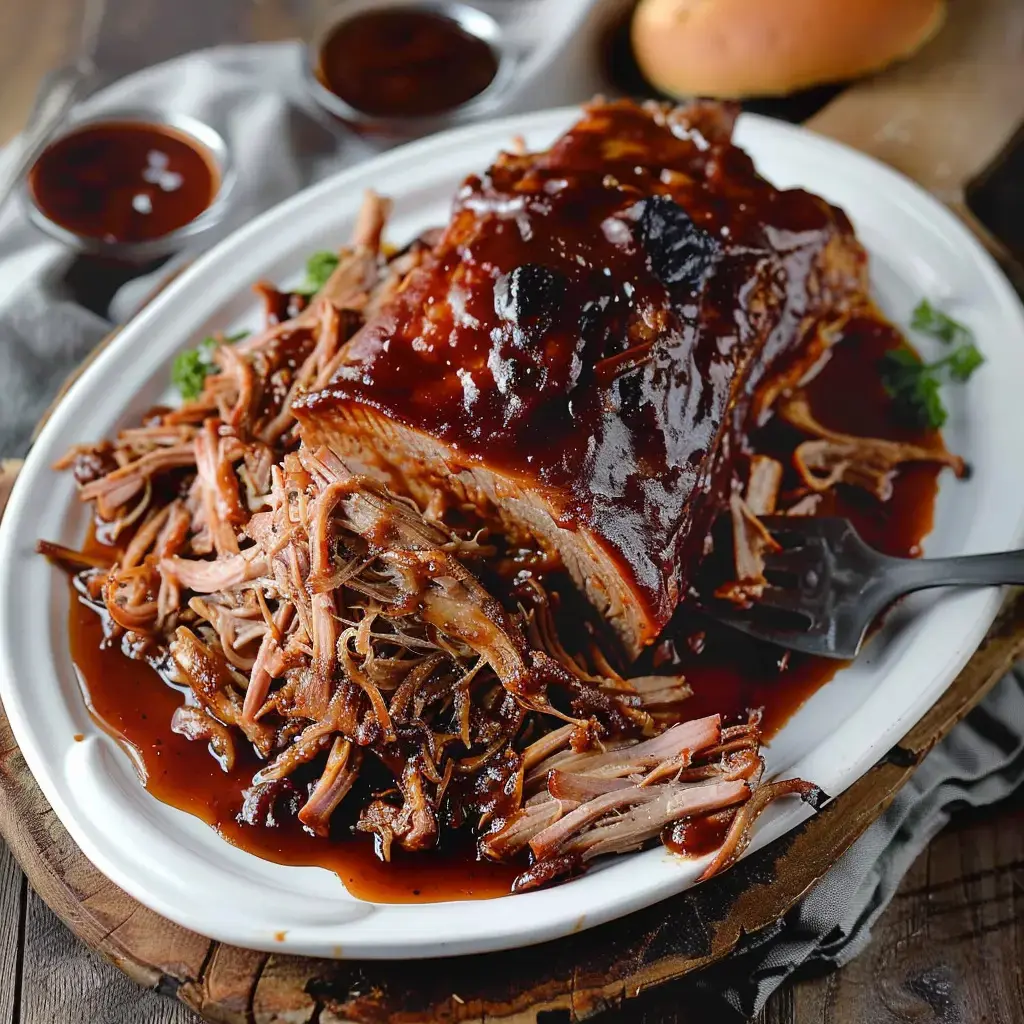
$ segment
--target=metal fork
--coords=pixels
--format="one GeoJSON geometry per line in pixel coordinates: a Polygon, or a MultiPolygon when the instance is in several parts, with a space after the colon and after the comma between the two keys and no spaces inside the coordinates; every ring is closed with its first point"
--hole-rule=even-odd
{"type": "Polygon", "coordinates": [[[765,571],[770,584],[748,610],[718,602],[705,608],[715,618],[755,637],[793,650],[836,659],[851,659],[857,655],[874,620],[896,599],[908,593],[934,587],[1024,584],[1024,550],[936,559],[908,559],[885,556],[866,544],[847,519],[780,516],[770,516],[760,519],[783,550],[765,556],[765,571]]]}

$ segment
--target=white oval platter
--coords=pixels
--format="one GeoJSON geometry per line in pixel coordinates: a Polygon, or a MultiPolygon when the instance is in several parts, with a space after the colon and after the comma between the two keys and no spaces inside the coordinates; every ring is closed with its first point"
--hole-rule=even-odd
{"type": "MultiPolygon", "coordinates": [[[[67,649],[68,588],[60,575],[33,551],[39,536],[76,546],[84,534],[87,514],[76,499],[72,478],[48,468],[73,443],[106,437],[162,398],[174,354],[212,330],[258,324],[259,312],[249,286],[258,279],[296,280],[310,251],[340,245],[348,238],[364,189],[373,188],[397,200],[388,238],[400,243],[422,228],[446,222],[451,196],[465,175],[482,170],[518,134],[540,149],[574,121],[575,109],[518,116],[426,139],[349,169],[283,203],[220,243],[159,295],[88,368],[52,416],[31,452],[0,527],[0,697],[30,769],[71,836],[100,870],[142,903],[187,928],[244,947],[321,956],[408,958],[498,950],[564,936],[656,902],[693,884],[705,861],[680,859],[660,849],[618,859],[558,888],[486,901],[407,905],[373,904],[357,900],[327,870],[273,865],[231,846],[198,819],[155,801],[140,785],[128,755],[90,720],[67,649]]],[[[780,122],[744,114],[736,135],[764,175],[780,186],[804,186],[845,208],[872,257],[873,290],[884,312],[905,325],[918,298],[928,296],[972,328],[987,361],[967,386],[950,390],[947,443],[970,461],[974,473],[964,482],[943,474],[933,532],[924,545],[928,555],[1000,550],[1020,545],[1024,507],[1024,422],[1020,400],[1024,371],[1024,316],[1014,293],[979,244],[945,208],[895,172],[843,146],[780,122]]],[[[835,796],[857,779],[934,704],[982,639],[1001,603],[998,590],[952,592],[905,602],[854,666],[842,670],[792,717],[766,752],[771,774],[807,777],[835,796]]],[[[811,812],[795,800],[772,806],[759,823],[752,851],[780,836],[811,812]]]]}

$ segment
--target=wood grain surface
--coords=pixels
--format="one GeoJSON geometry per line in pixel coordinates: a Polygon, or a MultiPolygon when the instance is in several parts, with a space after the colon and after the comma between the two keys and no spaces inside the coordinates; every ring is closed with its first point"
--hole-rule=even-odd
{"type": "MultiPolygon", "coordinates": [[[[26,883],[8,849],[0,853],[0,1024],[196,1023],[199,1019],[181,999],[221,1020],[330,1022],[382,1019],[373,998],[374,965],[319,965],[217,946],[161,922],[107,884],[77,852],[47,806],[36,803],[6,733],[0,730],[0,775],[23,781],[4,789],[3,818],[18,821],[16,850],[27,863],[44,850],[45,871],[33,880],[66,921],[137,980],[133,981],[79,942],[26,883]]],[[[955,822],[914,865],[864,953],[842,971],[788,986],[774,996],[759,1020],[781,1023],[1024,1021],[1024,800],[955,822]]],[[[847,90],[815,119],[814,126],[892,163],[928,186],[971,221],[963,201],[964,187],[1009,138],[1024,112],[1024,3],[1019,0],[954,0],[945,32],[912,62],[847,90]]],[[[503,1018],[551,1024],[610,1005],[602,1024],[635,1021],[662,1024],[721,1019],[691,977],[645,992],[646,985],[680,973],[728,947],[739,929],[722,927],[711,908],[699,902],[686,921],[710,936],[705,944],[649,945],[630,960],[631,920],[605,929],[603,961],[592,959],[579,970],[575,953],[523,951],[508,960],[523,976],[536,979],[528,1018],[509,1000],[503,1018]]],[[[110,0],[98,57],[109,78],[203,45],[303,35],[329,0],[110,0]]],[[[964,707],[953,690],[925,731],[908,739],[914,755],[883,763],[853,798],[827,842],[796,835],[759,865],[747,864],[721,881],[751,890],[742,926],[754,927],[775,911],[756,891],[768,872],[784,872],[790,898],[798,896],[809,875],[786,874],[798,860],[822,869],[881,806],[934,736],[964,707]]],[[[41,74],[59,63],[75,31],[77,0],[3,0],[0,4],[0,140],[20,127],[41,74]]],[[[459,976],[455,961],[409,971],[416,988],[393,1019],[416,1020],[415,999],[446,997],[446,1019],[483,1019],[478,1007],[465,1003],[482,978],[459,976]]],[[[1017,650],[1014,629],[988,648],[988,682],[1017,650]]],[[[651,918],[647,930],[664,943],[674,927],[651,918]]],[[[987,244],[1006,258],[994,238],[987,244]]]]}

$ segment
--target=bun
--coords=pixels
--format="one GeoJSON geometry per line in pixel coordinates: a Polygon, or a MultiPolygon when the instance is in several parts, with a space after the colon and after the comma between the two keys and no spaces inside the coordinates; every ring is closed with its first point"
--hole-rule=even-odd
{"type": "Polygon", "coordinates": [[[641,0],[634,14],[631,29],[633,48],[640,69],[651,84],[673,97],[704,96],[723,98],[782,95],[818,84],[851,78],[879,69],[916,51],[939,30],[945,15],[945,0],[641,0]]]}

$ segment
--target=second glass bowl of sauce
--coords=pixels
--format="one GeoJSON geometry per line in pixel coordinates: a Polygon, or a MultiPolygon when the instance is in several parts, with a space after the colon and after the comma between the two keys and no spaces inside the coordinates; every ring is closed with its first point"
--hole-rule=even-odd
{"type": "Polygon", "coordinates": [[[146,111],[124,111],[74,124],[43,151],[28,174],[25,191],[30,218],[37,226],[74,249],[132,261],[166,255],[219,219],[231,179],[226,143],[212,128],[191,118],[146,111]]]}
{"type": "Polygon", "coordinates": [[[420,134],[482,114],[490,108],[508,72],[499,44],[500,29],[491,16],[462,3],[406,3],[387,0],[350,0],[335,9],[333,19],[314,41],[309,58],[313,93],[325,109],[358,130],[391,134],[420,134]]]}

